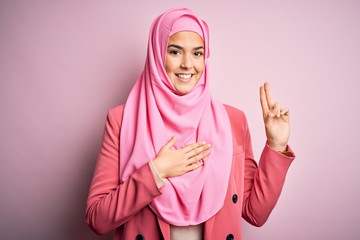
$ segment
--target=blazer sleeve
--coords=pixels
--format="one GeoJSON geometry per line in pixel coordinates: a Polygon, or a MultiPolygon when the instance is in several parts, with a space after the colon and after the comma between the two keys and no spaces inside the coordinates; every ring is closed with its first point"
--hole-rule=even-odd
{"type": "Polygon", "coordinates": [[[272,149],[266,144],[261,155],[258,166],[254,159],[252,150],[251,139],[247,122],[244,115],[244,145],[245,151],[244,182],[243,205],[242,215],[244,219],[252,225],[260,227],[266,222],[271,212],[275,206],[282,190],[284,184],[287,171],[295,157],[295,156],[289,146],[288,148],[289,156],[279,153],[272,149]]]}
{"type": "Polygon", "coordinates": [[[127,222],[131,217],[142,209],[161,193],[156,184],[154,177],[148,164],[146,164],[131,175],[127,180],[120,184],[119,171],[119,139],[123,109],[123,106],[119,106],[110,110],[108,114],[105,126],[101,148],[97,161],[91,184],[87,201],[86,212],[86,223],[98,234],[104,234],[109,232],[127,222]]]}

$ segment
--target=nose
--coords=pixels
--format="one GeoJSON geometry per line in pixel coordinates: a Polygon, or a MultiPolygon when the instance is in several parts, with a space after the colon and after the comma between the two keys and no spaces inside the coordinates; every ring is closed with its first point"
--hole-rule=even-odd
{"type": "Polygon", "coordinates": [[[193,66],[191,55],[190,57],[189,54],[184,54],[182,57],[182,61],[180,67],[184,69],[191,69],[193,66]]]}

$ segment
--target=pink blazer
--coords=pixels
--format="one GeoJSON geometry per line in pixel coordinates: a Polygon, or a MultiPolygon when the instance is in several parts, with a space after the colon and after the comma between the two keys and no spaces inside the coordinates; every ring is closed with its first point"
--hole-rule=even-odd
{"type": "MultiPolygon", "coordinates": [[[[90,189],[86,209],[86,220],[89,226],[98,234],[105,234],[115,229],[114,240],[135,239],[157,240],[161,239],[170,240],[170,225],[158,217],[147,205],[162,192],[157,187],[152,173],[147,163],[131,175],[124,183],[120,184],[119,177],[119,138],[123,109],[123,104],[110,110],[108,114],[101,148],[90,189]]],[[[277,152],[265,145],[260,159],[258,168],[253,156],[250,135],[246,119],[243,112],[225,104],[231,123],[233,139],[233,154],[232,167],[225,201],[221,210],[204,223],[204,239],[221,240],[242,239],[241,221],[240,216],[253,225],[262,226],[266,221],[272,210],[275,206],[282,189],[287,171],[294,158],[292,151],[288,148],[293,156],[287,156],[277,152]]]]}

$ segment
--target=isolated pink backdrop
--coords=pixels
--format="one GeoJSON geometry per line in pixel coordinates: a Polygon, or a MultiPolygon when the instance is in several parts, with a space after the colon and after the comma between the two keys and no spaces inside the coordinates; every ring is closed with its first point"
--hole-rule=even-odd
{"type": "Polygon", "coordinates": [[[124,102],[134,82],[140,73],[144,64],[148,31],[151,21],[164,10],[181,4],[191,8],[207,21],[210,27],[212,92],[217,99],[244,110],[248,118],[252,134],[255,156],[259,156],[265,140],[257,87],[266,80],[271,83],[274,97],[291,110],[292,133],[290,143],[298,157],[290,169],[282,195],[268,222],[261,228],[255,228],[244,222],[244,239],[261,240],[345,239],[350,240],[360,239],[359,207],[360,189],[359,129],[360,49],[360,2],[347,0],[261,1],[144,1],[52,1],[0,0],[0,198],[0,238],[9,240],[22,239],[110,239],[111,234],[101,238],[92,233],[85,224],[85,202],[100,143],[107,110],[113,106],[124,102]]]}

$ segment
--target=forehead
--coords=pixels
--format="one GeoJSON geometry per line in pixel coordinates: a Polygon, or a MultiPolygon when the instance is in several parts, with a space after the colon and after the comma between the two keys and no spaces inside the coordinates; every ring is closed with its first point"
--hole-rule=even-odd
{"type": "Polygon", "coordinates": [[[194,47],[204,46],[204,42],[200,35],[195,32],[189,31],[182,31],[174,34],[169,38],[169,44],[177,44],[183,46],[197,45],[194,47]]]}

